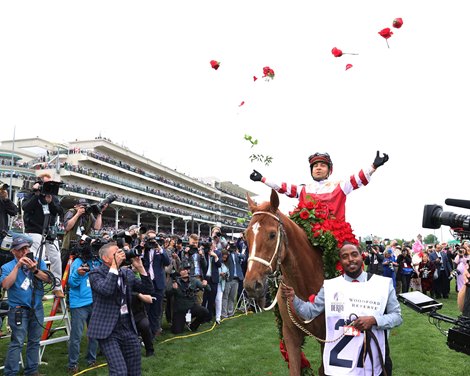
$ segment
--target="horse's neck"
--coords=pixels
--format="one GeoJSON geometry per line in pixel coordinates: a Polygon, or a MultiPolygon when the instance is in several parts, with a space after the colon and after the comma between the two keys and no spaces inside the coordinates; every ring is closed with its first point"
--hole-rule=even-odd
{"type": "Polygon", "coordinates": [[[285,283],[294,288],[298,296],[306,298],[312,294],[318,292],[323,283],[323,266],[321,253],[318,249],[314,249],[308,244],[289,245],[286,256],[282,265],[281,264],[281,269],[285,283]]]}

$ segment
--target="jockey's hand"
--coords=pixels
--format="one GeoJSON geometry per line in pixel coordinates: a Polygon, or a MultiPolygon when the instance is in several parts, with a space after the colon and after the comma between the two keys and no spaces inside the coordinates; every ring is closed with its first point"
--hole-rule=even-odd
{"type": "Polygon", "coordinates": [[[288,299],[291,303],[293,301],[295,296],[295,292],[293,288],[284,284],[285,283],[281,283],[281,294],[284,299],[288,299]]]}
{"type": "Polygon", "coordinates": [[[250,175],[250,179],[253,181],[261,181],[263,177],[262,174],[255,170],[253,170],[253,171],[250,175]]]}
{"type": "Polygon", "coordinates": [[[373,164],[374,169],[376,169],[386,163],[389,159],[389,158],[388,154],[383,153],[383,157],[380,157],[380,153],[378,150],[374,161],[373,164]]]}

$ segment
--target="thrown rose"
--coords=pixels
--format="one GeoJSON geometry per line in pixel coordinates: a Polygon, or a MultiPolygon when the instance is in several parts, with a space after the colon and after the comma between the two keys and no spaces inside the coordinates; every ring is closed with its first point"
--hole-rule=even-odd
{"type": "Polygon", "coordinates": [[[272,69],[268,66],[267,66],[263,68],[263,77],[268,77],[272,79],[274,78],[275,74],[273,69],[272,69]]]}
{"type": "Polygon", "coordinates": [[[220,66],[220,62],[216,61],[217,60],[212,60],[210,61],[211,67],[215,70],[217,70],[220,66]]]}
{"type": "Polygon", "coordinates": [[[397,28],[398,29],[402,27],[403,23],[403,22],[402,18],[395,18],[393,22],[393,27],[397,28]]]}
{"type": "Polygon", "coordinates": [[[377,33],[381,36],[386,40],[387,46],[389,48],[388,40],[393,34],[393,32],[389,29],[391,28],[385,28],[380,31],[377,33]]]}

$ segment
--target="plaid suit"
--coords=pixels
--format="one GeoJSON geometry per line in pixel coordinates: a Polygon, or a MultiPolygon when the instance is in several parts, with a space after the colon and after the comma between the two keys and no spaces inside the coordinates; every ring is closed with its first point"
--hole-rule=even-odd
{"type": "Polygon", "coordinates": [[[140,345],[131,308],[131,292],[135,291],[150,295],[153,291],[152,281],[146,276],[141,276],[141,280],[135,278],[133,272],[127,268],[121,268],[118,276],[110,271],[107,265],[102,264],[99,268],[92,270],[89,275],[93,296],[93,309],[88,330],[88,336],[98,340],[100,348],[108,361],[109,375],[141,375],[141,362],[140,345]],[[129,314],[121,314],[121,307],[123,303],[127,304],[129,314]]]}

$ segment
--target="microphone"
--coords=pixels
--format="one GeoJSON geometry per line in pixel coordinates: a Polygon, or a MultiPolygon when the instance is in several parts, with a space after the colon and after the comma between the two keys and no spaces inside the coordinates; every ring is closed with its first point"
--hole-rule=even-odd
{"type": "Polygon", "coordinates": [[[462,208],[469,209],[470,209],[470,201],[468,200],[454,199],[448,198],[445,200],[445,204],[448,205],[462,208]]]}

